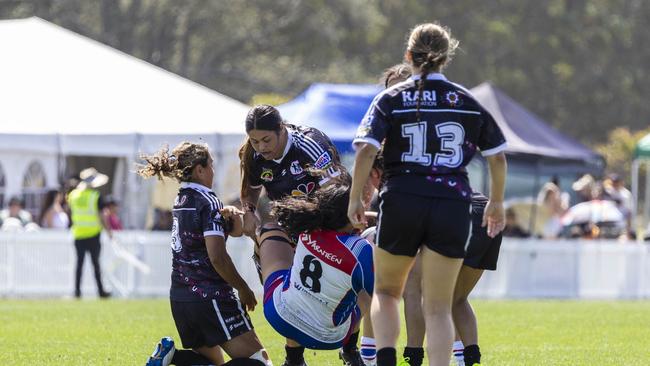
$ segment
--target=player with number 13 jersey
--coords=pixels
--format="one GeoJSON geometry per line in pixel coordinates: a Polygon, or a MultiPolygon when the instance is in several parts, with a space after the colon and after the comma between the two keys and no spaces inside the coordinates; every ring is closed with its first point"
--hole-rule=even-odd
{"type": "Polygon", "coordinates": [[[354,143],[367,142],[379,148],[382,141],[386,140],[383,152],[387,179],[385,189],[413,193],[426,196],[471,201],[471,191],[465,167],[479,149],[483,156],[495,155],[506,148],[505,138],[493,118],[472,96],[466,89],[447,80],[443,74],[433,73],[427,75],[421,97],[416,82],[421,75],[413,75],[409,79],[386,90],[376,97],[360,125],[354,143]]]}

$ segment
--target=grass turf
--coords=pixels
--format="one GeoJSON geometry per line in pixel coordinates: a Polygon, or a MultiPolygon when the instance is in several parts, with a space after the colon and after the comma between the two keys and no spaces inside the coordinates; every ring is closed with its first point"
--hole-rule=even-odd
{"type": "MultiPolygon", "coordinates": [[[[650,353],[647,346],[650,338],[650,302],[503,301],[473,301],[479,320],[479,333],[484,365],[576,365],[650,365],[650,353]]],[[[82,300],[0,300],[0,365],[143,365],[160,337],[170,334],[181,345],[170,313],[168,301],[162,300],[82,300]]],[[[284,356],[283,340],[266,324],[260,307],[251,315],[257,332],[276,365],[281,365],[284,356]]],[[[308,351],[305,358],[311,366],[341,365],[335,351],[308,351]]],[[[402,330],[399,347],[404,345],[404,328],[402,330]]]]}

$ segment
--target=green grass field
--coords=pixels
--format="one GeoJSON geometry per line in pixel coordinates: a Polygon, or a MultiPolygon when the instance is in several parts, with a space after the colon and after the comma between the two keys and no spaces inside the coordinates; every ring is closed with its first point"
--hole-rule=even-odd
{"type": "MultiPolygon", "coordinates": [[[[474,301],[479,320],[483,365],[589,365],[650,365],[650,302],[507,301],[474,301]]],[[[168,334],[178,340],[167,300],[108,301],[86,300],[0,300],[0,365],[143,365],[159,338],[168,334]]],[[[283,341],[265,322],[262,312],[260,307],[251,315],[258,333],[276,365],[280,365],[284,356],[283,341]]],[[[311,366],[340,365],[335,351],[321,352],[306,351],[306,359],[311,366]]]]}

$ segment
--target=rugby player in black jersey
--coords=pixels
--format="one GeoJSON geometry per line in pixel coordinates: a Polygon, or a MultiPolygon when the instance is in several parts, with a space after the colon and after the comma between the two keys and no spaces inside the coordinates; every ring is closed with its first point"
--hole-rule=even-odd
{"type": "MultiPolygon", "coordinates": [[[[287,196],[300,197],[308,196],[340,175],[343,169],[337,151],[328,137],[320,131],[314,128],[292,125],[285,122],[277,109],[269,105],[257,105],[250,110],[245,121],[245,128],[248,136],[240,151],[241,169],[242,173],[241,200],[245,213],[243,217],[244,225],[244,233],[256,241],[256,259],[261,278],[267,279],[270,274],[269,269],[275,268],[274,263],[283,262],[288,252],[292,253],[295,246],[293,240],[277,223],[272,221],[261,223],[256,211],[259,198],[263,188],[270,200],[275,201],[287,196]]],[[[303,355],[305,348],[293,340],[287,339],[285,366],[306,365],[303,355]]],[[[350,341],[356,342],[356,338],[352,337],[350,341]]],[[[354,358],[359,359],[355,353],[354,358]]]]}
{"type": "Polygon", "coordinates": [[[222,349],[233,359],[225,365],[273,365],[254,330],[247,311],[253,310],[257,303],[254,294],[237,271],[226,249],[225,243],[229,235],[242,236],[241,213],[233,206],[224,207],[211,188],[214,176],[213,160],[207,145],[184,142],[175,147],[170,155],[166,147],[153,156],[142,156],[146,163],[137,171],[142,177],[156,176],[161,179],[165,176],[179,180],[181,186],[173,206],[173,220],[171,246],[173,256],[172,265],[170,299],[172,314],[179,334],[185,350],[176,350],[172,339],[168,337],[161,339],[146,366],[187,365],[204,364],[223,365],[222,349]]]}
{"type": "Polygon", "coordinates": [[[382,190],[375,262],[376,284],[371,313],[377,342],[377,362],[379,366],[396,364],[395,346],[399,332],[399,300],[416,253],[422,247],[423,295],[429,365],[447,365],[453,341],[452,298],[470,232],[470,204],[472,193],[465,168],[478,149],[488,160],[491,181],[490,200],[486,206],[482,224],[487,226],[488,236],[495,237],[503,228],[505,219],[503,206],[506,166],[504,153],[505,140],[494,120],[466,89],[447,80],[440,72],[450,59],[458,43],[443,26],[429,23],[417,26],[410,35],[405,57],[412,69],[412,77],[385,90],[375,98],[361,124],[355,139],[357,150],[349,213],[350,222],[361,228],[365,222],[362,192],[380,143],[385,139],[384,154],[386,182],[382,190]]]}

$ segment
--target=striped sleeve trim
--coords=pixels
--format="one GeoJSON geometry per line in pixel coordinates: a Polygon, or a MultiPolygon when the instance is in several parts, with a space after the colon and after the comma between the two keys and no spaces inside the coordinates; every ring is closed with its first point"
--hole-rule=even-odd
{"type": "Polygon", "coordinates": [[[378,149],[381,149],[381,143],[375,139],[370,137],[358,137],[353,140],[352,144],[355,149],[356,150],[361,143],[366,143],[374,146],[378,149]]]}
{"type": "Polygon", "coordinates": [[[204,231],[203,234],[204,237],[213,236],[218,236],[226,238],[225,237],[225,235],[223,231],[219,231],[211,230],[209,231],[204,231]]]}
{"type": "Polygon", "coordinates": [[[297,147],[304,151],[315,163],[321,155],[327,151],[327,150],[318,144],[315,140],[308,136],[302,133],[297,133],[294,135],[297,147]]]}
{"type": "Polygon", "coordinates": [[[489,149],[485,150],[481,150],[481,153],[483,157],[494,155],[499,153],[503,151],[507,148],[507,143],[504,142],[504,143],[496,147],[489,149]]]}

